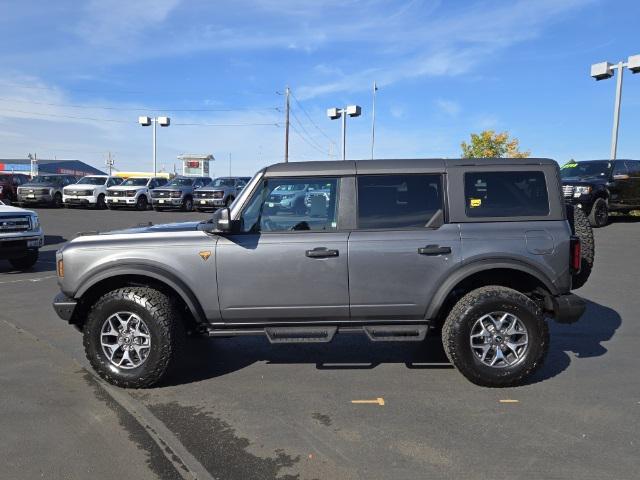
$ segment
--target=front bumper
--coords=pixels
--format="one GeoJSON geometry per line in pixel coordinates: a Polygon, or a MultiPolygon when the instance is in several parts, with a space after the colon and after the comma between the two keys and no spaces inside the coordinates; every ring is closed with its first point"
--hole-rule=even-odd
{"type": "Polygon", "coordinates": [[[105,200],[107,205],[114,206],[135,206],[137,202],[137,197],[106,197],[105,200]]]}
{"type": "Polygon", "coordinates": [[[75,299],[67,297],[64,293],[60,292],[56,296],[53,301],[53,307],[58,317],[70,323],[72,323],[73,316],[76,309],[78,303],[75,299]]]}
{"type": "Polygon", "coordinates": [[[588,215],[592,208],[593,204],[595,200],[592,195],[586,194],[579,197],[565,197],[565,203],[576,206],[576,207],[580,208],[588,215]]]}
{"type": "Polygon", "coordinates": [[[225,205],[225,200],[222,198],[218,199],[208,198],[195,198],[194,201],[194,207],[200,209],[209,208],[214,209],[226,206],[225,205]]]}
{"type": "Polygon", "coordinates": [[[152,204],[154,207],[167,208],[178,208],[182,206],[183,202],[183,198],[152,198],[152,204]]]}
{"type": "Polygon", "coordinates": [[[48,194],[18,194],[17,201],[22,204],[48,204],[53,203],[53,199],[52,195],[48,194]]]}
{"type": "Polygon", "coordinates": [[[586,308],[586,301],[577,295],[569,293],[570,294],[559,295],[552,298],[554,315],[555,320],[559,323],[563,323],[567,324],[574,323],[580,319],[586,308]]]}
{"type": "Polygon", "coordinates": [[[92,205],[97,203],[97,196],[71,196],[63,195],[63,203],[69,205],[92,205]]]}
{"type": "Polygon", "coordinates": [[[24,255],[30,251],[36,251],[44,245],[44,234],[34,235],[32,231],[30,235],[5,237],[0,237],[0,259],[4,260],[23,257],[24,255]]]}

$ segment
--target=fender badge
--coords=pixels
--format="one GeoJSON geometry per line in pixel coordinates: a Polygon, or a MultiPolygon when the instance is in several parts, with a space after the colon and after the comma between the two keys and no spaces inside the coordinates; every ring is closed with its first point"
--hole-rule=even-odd
{"type": "Polygon", "coordinates": [[[211,255],[211,251],[201,251],[200,250],[199,255],[204,261],[207,261],[211,255]]]}

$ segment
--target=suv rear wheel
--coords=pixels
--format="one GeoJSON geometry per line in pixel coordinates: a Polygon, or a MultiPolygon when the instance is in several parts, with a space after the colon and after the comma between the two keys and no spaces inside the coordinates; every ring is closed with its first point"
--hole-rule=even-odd
{"type": "Polygon", "coordinates": [[[165,294],[152,288],[140,287],[125,287],[106,293],[96,302],[89,313],[87,321],[83,329],[83,340],[86,356],[97,373],[108,382],[118,386],[138,388],[150,387],[162,380],[179,357],[179,353],[184,343],[185,332],[175,306],[165,294]]]}
{"type": "Polygon", "coordinates": [[[524,294],[506,287],[494,286],[486,286],[472,291],[459,300],[449,314],[444,324],[442,334],[443,346],[448,358],[465,377],[475,384],[490,387],[506,387],[519,385],[541,366],[548,351],[549,341],[548,328],[543,315],[537,304],[524,294]]]}

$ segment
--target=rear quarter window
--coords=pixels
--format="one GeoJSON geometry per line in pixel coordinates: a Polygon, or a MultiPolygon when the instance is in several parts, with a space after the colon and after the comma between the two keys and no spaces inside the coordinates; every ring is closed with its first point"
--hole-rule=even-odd
{"type": "Polygon", "coordinates": [[[549,202],[547,188],[544,173],[540,171],[512,171],[508,172],[467,172],[464,177],[465,197],[465,209],[468,217],[512,217],[545,216],[549,214],[549,202]]]}

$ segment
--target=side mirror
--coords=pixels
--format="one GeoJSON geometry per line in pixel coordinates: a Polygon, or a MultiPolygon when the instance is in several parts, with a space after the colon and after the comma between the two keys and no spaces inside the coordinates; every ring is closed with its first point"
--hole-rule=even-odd
{"type": "Polygon", "coordinates": [[[613,179],[616,180],[627,180],[631,177],[627,174],[615,174],[617,175],[613,175],[613,179]]]}
{"type": "Polygon", "coordinates": [[[203,230],[208,233],[236,233],[239,229],[240,221],[231,219],[230,209],[226,207],[216,210],[211,221],[203,224],[202,229],[203,230]]]}

